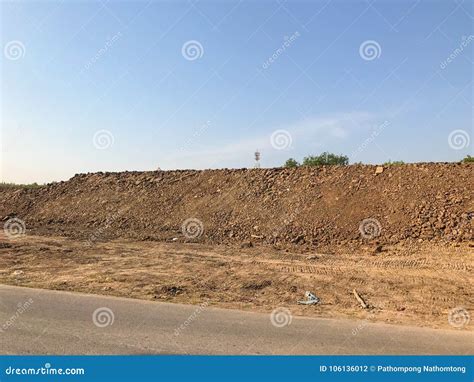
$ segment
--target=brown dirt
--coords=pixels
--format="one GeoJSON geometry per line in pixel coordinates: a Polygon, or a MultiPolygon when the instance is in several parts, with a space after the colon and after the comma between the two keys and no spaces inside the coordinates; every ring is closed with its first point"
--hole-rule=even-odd
{"type": "MultiPolygon", "coordinates": [[[[349,252],[342,247],[330,253],[313,252],[305,254],[287,251],[279,251],[267,246],[243,249],[232,246],[219,245],[118,241],[89,245],[82,241],[55,237],[25,236],[9,241],[9,247],[0,248],[0,283],[23,286],[130,297],[150,300],[194,304],[207,303],[212,306],[269,312],[278,307],[287,307],[294,315],[356,318],[393,323],[454,329],[448,324],[448,314],[452,309],[461,307],[472,313],[474,308],[472,273],[474,249],[465,245],[443,249],[429,244],[418,244],[411,247],[388,246],[375,256],[371,251],[349,252]],[[297,306],[297,300],[302,300],[307,289],[321,298],[321,304],[314,306],[297,306]],[[363,310],[352,293],[355,288],[370,308],[363,310]]],[[[473,325],[467,325],[462,329],[471,330],[473,325]]]]}
{"type": "Polygon", "coordinates": [[[386,167],[382,174],[375,174],[376,166],[359,165],[288,169],[229,170],[105,173],[77,175],[70,180],[34,189],[0,189],[0,217],[6,220],[15,216],[25,221],[29,233],[74,237],[93,241],[120,238],[131,238],[141,240],[167,240],[188,241],[180,231],[185,219],[196,218],[202,222],[204,232],[196,241],[213,244],[251,242],[259,244],[295,245],[308,249],[327,249],[334,245],[359,246],[366,243],[394,244],[407,241],[468,242],[474,239],[474,164],[452,164],[415,164],[386,167]],[[380,235],[371,239],[364,239],[359,232],[359,226],[364,219],[376,219],[380,225],[380,235]]]}
{"type": "Polygon", "coordinates": [[[382,173],[376,175],[376,166],[334,166],[317,168],[106,173],[77,175],[70,180],[33,189],[0,188],[0,219],[6,222],[15,217],[25,221],[27,236],[0,238],[0,283],[55,289],[61,289],[185,303],[200,303],[206,301],[212,305],[242,309],[270,311],[279,306],[289,307],[293,314],[332,317],[355,317],[397,323],[449,328],[447,317],[449,310],[459,307],[474,312],[472,274],[474,247],[474,164],[414,164],[386,167],[382,173]],[[190,218],[199,219],[203,228],[194,239],[187,237],[182,230],[183,222],[190,218]],[[304,307],[296,304],[308,289],[322,299],[322,305],[304,307]],[[352,293],[355,288],[371,308],[362,309],[352,293]],[[374,224],[362,235],[359,229],[364,219],[376,219],[374,224]]]}

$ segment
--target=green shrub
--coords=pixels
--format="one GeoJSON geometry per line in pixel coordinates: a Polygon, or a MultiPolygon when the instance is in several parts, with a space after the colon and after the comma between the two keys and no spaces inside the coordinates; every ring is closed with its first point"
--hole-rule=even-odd
{"type": "Polygon", "coordinates": [[[42,187],[36,183],[37,182],[30,184],[19,184],[3,182],[0,182],[0,189],[11,188],[15,188],[20,189],[20,188],[24,189],[28,189],[42,187]]]}
{"type": "Polygon", "coordinates": [[[474,157],[473,157],[469,155],[468,155],[464,158],[463,158],[461,162],[464,163],[473,163],[474,161],[474,157]]]}
{"type": "Polygon", "coordinates": [[[403,161],[393,161],[393,163],[390,159],[389,161],[382,164],[385,166],[398,165],[402,165],[406,163],[403,161]]]}
{"type": "Polygon", "coordinates": [[[299,164],[294,158],[290,158],[284,163],[284,167],[291,168],[295,168],[299,166],[299,164]]]}
{"type": "Polygon", "coordinates": [[[348,165],[349,161],[348,157],[344,155],[338,155],[331,153],[325,152],[316,157],[311,155],[304,158],[302,165],[305,166],[311,166],[332,165],[348,165]]]}

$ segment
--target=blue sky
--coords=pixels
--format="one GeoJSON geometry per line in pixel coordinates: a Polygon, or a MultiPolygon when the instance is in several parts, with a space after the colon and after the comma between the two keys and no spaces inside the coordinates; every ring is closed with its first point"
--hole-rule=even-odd
{"type": "Polygon", "coordinates": [[[43,182],[66,179],[80,172],[192,168],[253,167],[253,152],[260,149],[262,167],[280,166],[289,156],[300,160],[306,155],[326,151],[347,154],[352,162],[379,163],[389,160],[420,161],[454,161],[473,153],[472,74],[474,58],[473,7],[470,1],[348,1],[335,0],[309,1],[105,1],[26,1],[1,3],[1,32],[3,52],[1,63],[2,145],[1,180],[16,182],[43,182]]]}

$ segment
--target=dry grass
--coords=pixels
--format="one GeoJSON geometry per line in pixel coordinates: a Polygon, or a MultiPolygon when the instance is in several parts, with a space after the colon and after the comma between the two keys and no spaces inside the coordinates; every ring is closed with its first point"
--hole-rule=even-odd
{"type": "Polygon", "coordinates": [[[268,312],[280,306],[288,307],[294,315],[327,317],[366,318],[370,320],[422,326],[450,328],[447,318],[450,310],[461,306],[473,312],[473,299],[472,270],[474,249],[466,245],[455,247],[436,247],[425,244],[411,248],[399,246],[387,247],[377,255],[368,250],[360,253],[348,253],[342,248],[331,253],[311,253],[310,260],[307,254],[282,251],[266,246],[242,249],[231,246],[211,246],[198,244],[114,241],[89,245],[81,241],[52,237],[26,236],[3,243],[0,247],[0,283],[23,286],[94,293],[170,302],[197,304],[205,301],[214,306],[268,312]],[[297,306],[297,300],[301,299],[307,289],[321,298],[322,304],[315,306],[297,306]],[[369,305],[369,309],[362,309],[352,293],[355,288],[369,305]]]}

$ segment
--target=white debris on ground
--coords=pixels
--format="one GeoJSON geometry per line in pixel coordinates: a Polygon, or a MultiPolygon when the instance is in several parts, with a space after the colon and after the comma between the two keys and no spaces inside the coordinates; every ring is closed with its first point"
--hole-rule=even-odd
{"type": "Polygon", "coordinates": [[[298,301],[298,304],[309,305],[314,305],[319,303],[320,301],[320,299],[310,291],[306,291],[305,294],[306,300],[302,300],[298,301]]]}

